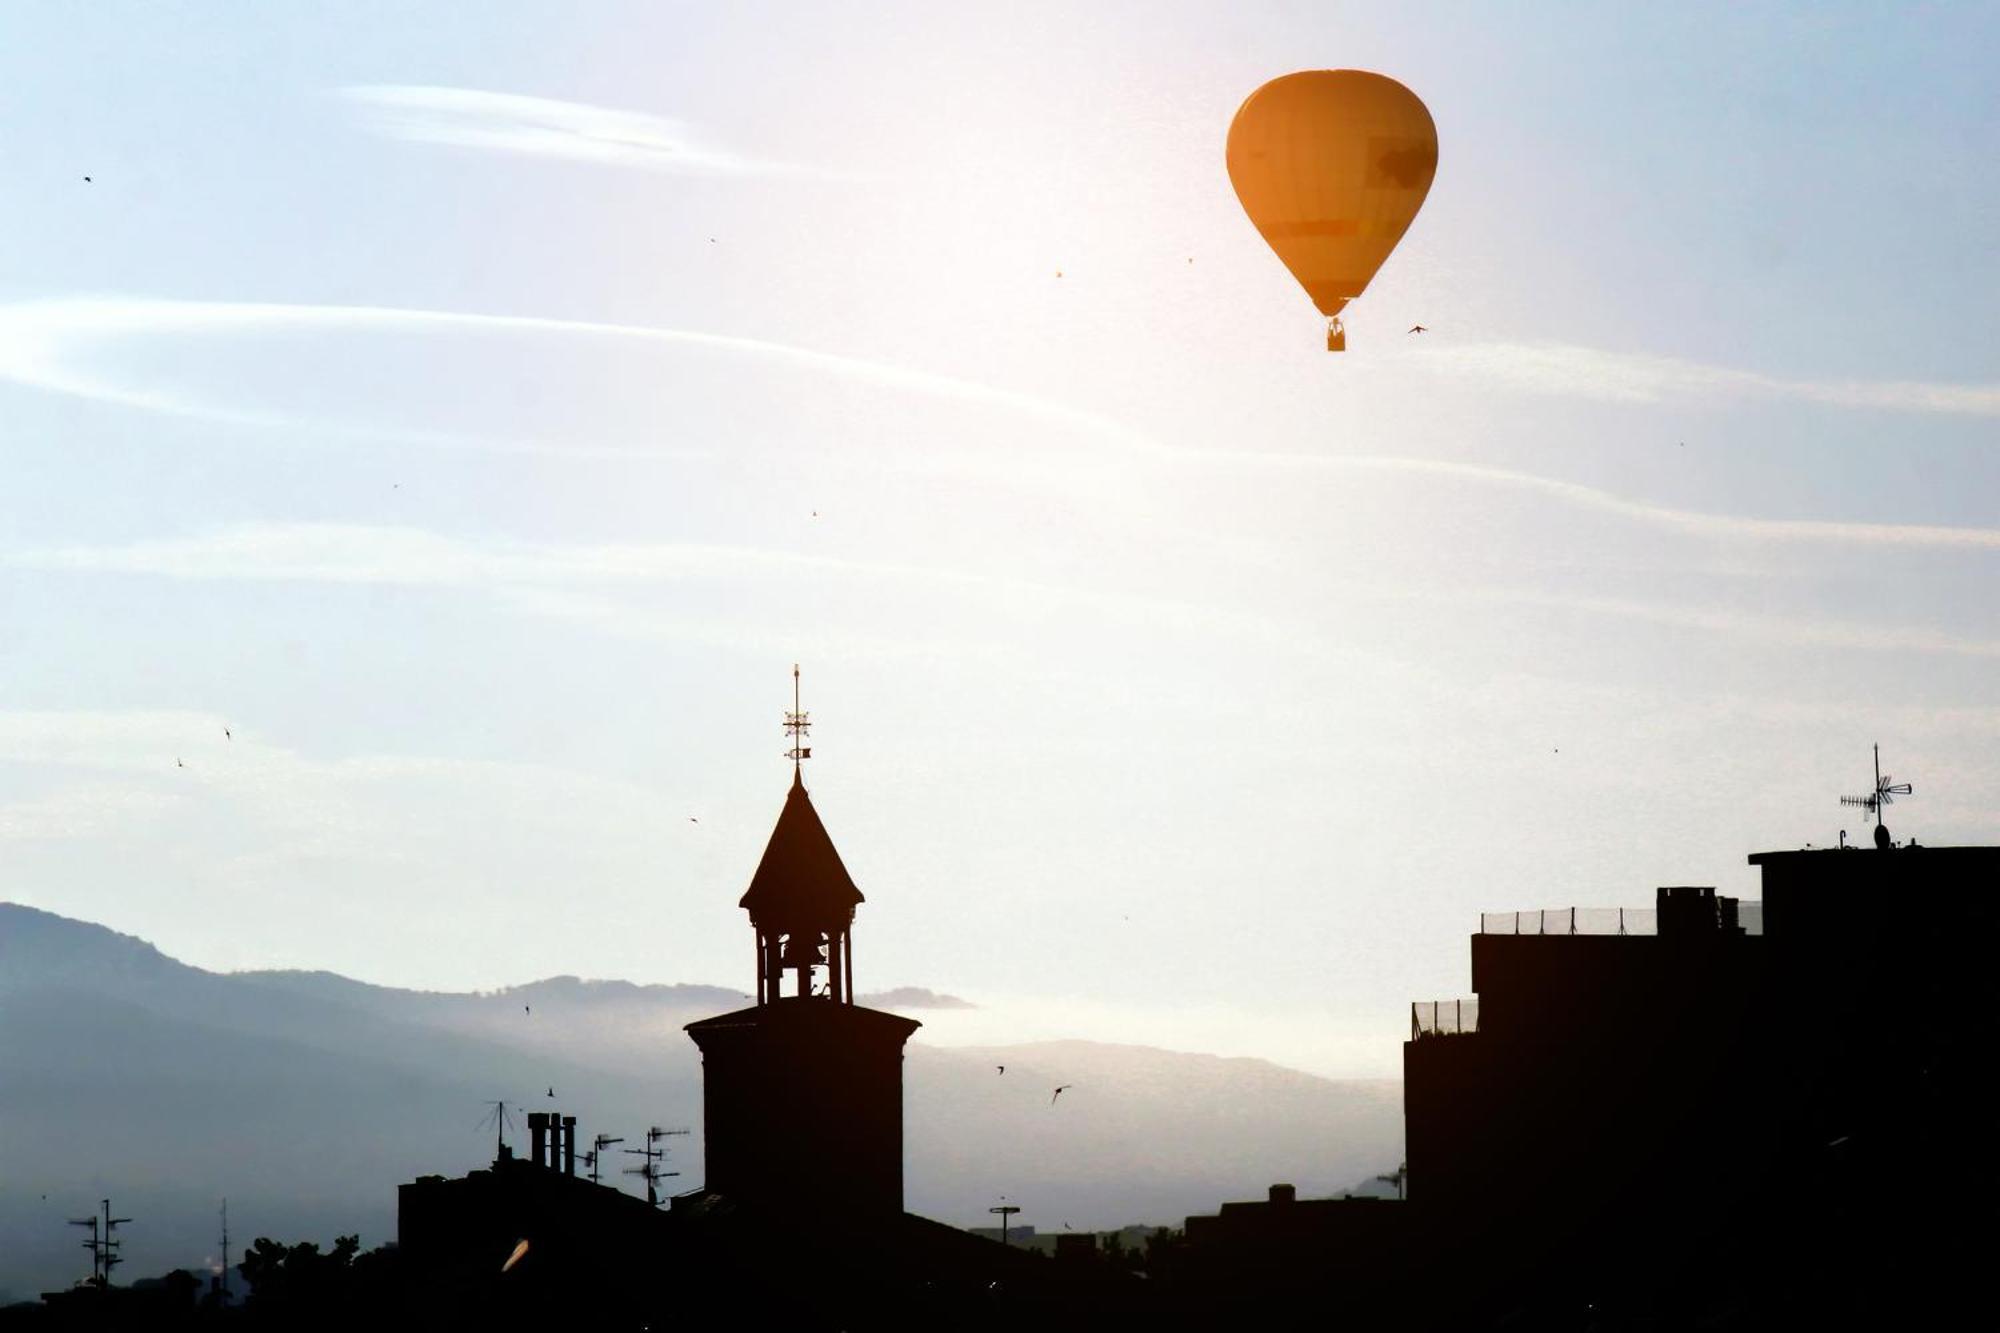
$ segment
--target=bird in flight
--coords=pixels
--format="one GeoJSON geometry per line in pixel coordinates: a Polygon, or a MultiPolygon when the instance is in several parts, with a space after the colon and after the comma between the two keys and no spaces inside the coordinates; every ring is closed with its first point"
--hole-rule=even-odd
{"type": "Polygon", "coordinates": [[[1051,1103],[1052,1107],[1063,1091],[1075,1086],[1070,1084],[1056,1086],[1052,1094],[1051,1103]]]}
{"type": "Polygon", "coordinates": [[[1420,324],[1415,324],[1407,332],[1410,334],[1421,334],[1429,331],[1427,327],[1420,324]]]}
{"type": "Polygon", "coordinates": [[[82,178],[85,183],[92,183],[92,176],[86,175],[82,178]]]}
{"type": "Polygon", "coordinates": [[[699,821],[697,817],[688,816],[689,822],[698,823],[699,821]]]}
{"type": "Polygon", "coordinates": [[[553,1091],[552,1085],[548,1088],[547,1097],[553,1098],[555,1095],[553,1091]]]}
{"type": "Polygon", "coordinates": [[[233,738],[230,728],[225,727],[225,740],[232,740],[233,738]]]}
{"type": "Polygon", "coordinates": [[[183,761],[177,757],[176,762],[177,768],[184,768],[185,766],[183,761]]]}
{"type": "Polygon", "coordinates": [[[997,1065],[996,1069],[999,1074],[1004,1075],[1006,1067],[1003,1063],[1003,1065],[997,1065]]]}
{"type": "Polygon", "coordinates": [[[524,1014],[531,1013],[531,1006],[524,1004],[524,1014]]]}

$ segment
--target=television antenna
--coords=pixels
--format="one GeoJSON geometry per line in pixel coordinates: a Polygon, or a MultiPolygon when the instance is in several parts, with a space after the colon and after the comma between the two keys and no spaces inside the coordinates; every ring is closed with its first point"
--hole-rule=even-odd
{"type": "Polygon", "coordinates": [[[625,1169],[624,1173],[641,1175],[647,1181],[647,1202],[655,1206],[659,1205],[658,1182],[664,1179],[679,1176],[680,1172],[663,1170],[660,1165],[669,1150],[658,1146],[660,1139],[671,1136],[683,1136],[692,1132],[685,1128],[670,1129],[654,1126],[646,1130],[646,1147],[621,1150],[626,1154],[641,1155],[644,1159],[642,1165],[625,1169]]]}
{"type": "Polygon", "coordinates": [[[989,1214],[999,1214],[1002,1219],[1001,1226],[1003,1246],[1009,1245],[1009,1231],[1011,1216],[1022,1210],[1017,1204],[1004,1204],[988,1208],[989,1214]]]}
{"type": "Polygon", "coordinates": [[[624,1142],[622,1136],[611,1136],[599,1133],[593,1140],[593,1149],[585,1156],[590,1169],[590,1180],[594,1183],[601,1183],[600,1161],[604,1151],[608,1146],[624,1142]]]}
{"type": "Polygon", "coordinates": [[[493,1126],[496,1136],[496,1160],[506,1155],[505,1134],[511,1130],[511,1117],[509,1105],[502,1100],[496,1100],[490,1103],[491,1109],[480,1120],[479,1125],[482,1129],[489,1125],[493,1126]]]}
{"type": "Polygon", "coordinates": [[[82,1246],[90,1250],[93,1264],[90,1285],[101,1285],[101,1246],[99,1232],[99,1218],[95,1215],[80,1219],[67,1219],[70,1225],[89,1228],[90,1236],[88,1240],[81,1242],[82,1246]]]}
{"type": "Polygon", "coordinates": [[[218,1277],[218,1287],[223,1305],[228,1304],[228,1276],[230,1243],[228,1225],[227,1202],[226,1197],[221,1200],[220,1214],[221,1222],[221,1259],[218,1277]]]}
{"type": "Polygon", "coordinates": [[[1879,743],[1873,747],[1874,753],[1875,784],[1872,792],[1858,796],[1844,796],[1840,798],[1842,804],[1861,808],[1875,815],[1879,827],[1882,822],[1882,807],[1892,803],[1895,796],[1909,796],[1913,789],[1910,783],[1894,783],[1892,777],[1881,772],[1879,756],[1879,743]]]}
{"type": "Polygon", "coordinates": [[[1375,1176],[1376,1181],[1395,1185],[1396,1190],[1396,1196],[1399,1201],[1405,1199],[1405,1187],[1408,1173],[1407,1162],[1402,1162],[1394,1173],[1375,1176]]]}
{"type": "Polygon", "coordinates": [[[91,1252],[93,1265],[90,1285],[101,1288],[108,1287],[112,1268],[123,1261],[116,1253],[121,1242],[114,1238],[113,1233],[119,1225],[130,1222],[132,1218],[111,1216],[109,1199],[101,1200],[101,1215],[95,1215],[82,1219],[69,1219],[70,1225],[90,1228],[90,1238],[80,1244],[91,1252]]]}

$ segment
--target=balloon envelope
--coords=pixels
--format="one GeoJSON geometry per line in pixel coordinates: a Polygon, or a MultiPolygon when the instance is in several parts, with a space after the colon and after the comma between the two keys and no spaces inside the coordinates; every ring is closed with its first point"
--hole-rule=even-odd
{"type": "Polygon", "coordinates": [[[1435,126],[1422,101],[1399,83],[1382,75],[1356,70],[1304,71],[1276,78],[1253,92],[1236,113],[1226,144],[1230,178],[1246,213],[1322,314],[1332,317],[1363,290],[1411,224],[1428,191],[1438,162],[1435,126]]]}

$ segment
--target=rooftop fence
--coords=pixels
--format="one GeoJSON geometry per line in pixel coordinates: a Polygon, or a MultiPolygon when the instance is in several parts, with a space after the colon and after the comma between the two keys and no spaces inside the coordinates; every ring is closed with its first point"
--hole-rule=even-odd
{"type": "Polygon", "coordinates": [[[1411,1039],[1415,1040],[1423,1037],[1477,1032],[1479,1000],[1475,997],[1448,1001],[1416,1002],[1411,1005],[1411,1039]]]}
{"type": "MultiPolygon", "coordinates": [[[[1481,914],[1480,934],[1562,935],[1658,935],[1658,914],[1655,908],[1569,908],[1481,914]]],[[[1763,934],[1762,902],[1737,901],[1737,921],[1747,935],[1763,934]]]]}

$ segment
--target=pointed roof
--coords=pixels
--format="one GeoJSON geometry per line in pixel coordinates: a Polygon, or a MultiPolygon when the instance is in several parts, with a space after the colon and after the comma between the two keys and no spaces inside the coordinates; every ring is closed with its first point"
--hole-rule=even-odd
{"type": "Polygon", "coordinates": [[[795,769],[793,784],[750,886],[738,903],[756,919],[781,920],[795,916],[817,921],[831,917],[844,921],[864,898],[850,878],[795,769]]]}

